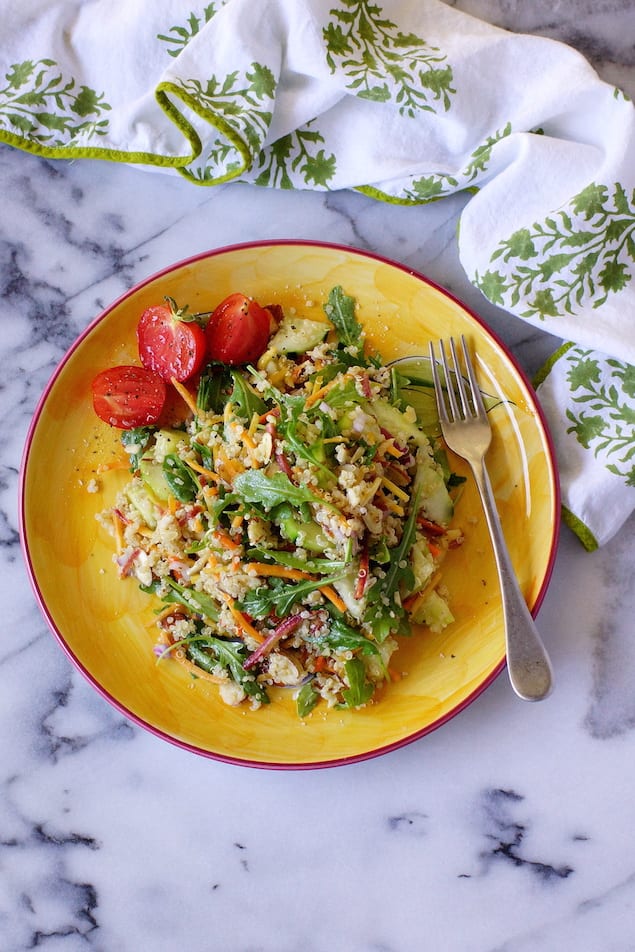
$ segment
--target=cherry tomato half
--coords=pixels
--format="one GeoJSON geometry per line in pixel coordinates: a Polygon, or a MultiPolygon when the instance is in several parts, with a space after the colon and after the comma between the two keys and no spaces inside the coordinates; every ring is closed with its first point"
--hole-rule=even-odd
{"type": "Polygon", "coordinates": [[[182,382],[190,378],[201,368],[206,355],[206,339],[204,330],[195,320],[186,318],[184,310],[179,310],[171,300],[168,305],[157,305],[149,307],[142,314],[137,327],[137,337],[140,360],[144,367],[159,374],[167,382],[173,377],[182,382]]]}
{"type": "Polygon", "coordinates": [[[226,364],[235,365],[255,362],[266,349],[270,334],[271,313],[254,300],[240,293],[233,293],[220,303],[212,314],[206,329],[208,357],[226,364]]]}
{"type": "Polygon", "coordinates": [[[101,371],[94,379],[92,385],[94,410],[98,417],[108,424],[121,429],[128,429],[155,424],[159,418],[166,400],[167,390],[165,383],[159,375],[148,369],[134,365],[121,365],[101,371]]]}

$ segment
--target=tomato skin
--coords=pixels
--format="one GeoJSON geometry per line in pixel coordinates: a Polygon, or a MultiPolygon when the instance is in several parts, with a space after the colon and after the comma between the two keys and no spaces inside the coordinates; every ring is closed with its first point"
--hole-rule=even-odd
{"type": "Polygon", "coordinates": [[[255,301],[241,293],[237,292],[230,295],[219,304],[212,314],[206,329],[208,355],[209,359],[219,361],[229,365],[236,365],[256,362],[265,351],[270,337],[271,313],[255,301]]]}
{"type": "Polygon", "coordinates": [[[167,392],[166,384],[158,374],[145,368],[134,365],[119,365],[105,370],[96,375],[92,383],[93,405],[96,414],[102,421],[120,429],[130,429],[140,426],[147,426],[155,424],[159,418],[166,400],[167,392]]]}
{"type": "Polygon", "coordinates": [[[165,305],[155,305],[147,308],[142,314],[137,325],[137,337],[140,360],[144,367],[157,373],[166,381],[175,378],[181,382],[188,380],[200,369],[205,359],[207,344],[204,329],[195,321],[185,321],[180,318],[178,310],[165,305]]]}

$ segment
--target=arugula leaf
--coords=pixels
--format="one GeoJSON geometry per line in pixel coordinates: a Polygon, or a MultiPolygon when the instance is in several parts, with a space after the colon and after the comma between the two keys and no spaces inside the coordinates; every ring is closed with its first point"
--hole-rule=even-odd
{"type": "Polygon", "coordinates": [[[374,692],[374,685],[366,680],[366,671],[363,662],[358,659],[353,659],[345,663],[345,669],[350,687],[342,692],[347,707],[354,708],[365,704],[372,696],[374,692]]]}
{"type": "Polygon", "coordinates": [[[296,703],[298,716],[302,718],[307,716],[314,708],[318,702],[319,698],[319,694],[314,690],[312,681],[308,681],[301,689],[297,697],[296,703]]]}
{"type": "Polygon", "coordinates": [[[301,396],[287,396],[281,395],[279,402],[280,415],[277,426],[278,432],[297,458],[305,459],[312,463],[331,482],[333,478],[333,473],[324,463],[325,456],[323,439],[307,439],[304,432],[305,428],[300,421],[300,416],[305,410],[305,398],[301,396]]]}
{"type": "Polygon", "coordinates": [[[218,497],[213,501],[208,502],[208,510],[210,514],[210,523],[215,526],[219,524],[221,517],[229,507],[236,506],[237,510],[240,503],[240,498],[236,493],[226,492],[225,494],[218,497]]]}
{"type": "Polygon", "coordinates": [[[280,504],[287,502],[297,507],[306,502],[310,502],[327,505],[320,497],[315,495],[308,487],[295,485],[283,472],[278,472],[268,475],[261,470],[248,470],[234,477],[233,490],[246,502],[261,504],[266,509],[270,509],[280,504]]]}
{"type": "Polygon", "coordinates": [[[250,653],[242,642],[231,641],[214,637],[210,637],[202,641],[188,644],[187,653],[190,660],[204,670],[212,672],[218,662],[225,667],[234,681],[241,685],[246,694],[257,699],[263,703],[269,703],[269,698],[263,686],[250,674],[244,669],[243,664],[250,653]],[[212,651],[213,657],[209,656],[208,651],[212,651]]]}
{"type": "Polygon", "coordinates": [[[197,451],[201,459],[203,466],[213,471],[214,462],[212,450],[209,446],[199,442],[196,440],[192,440],[190,444],[191,448],[197,451]]]}
{"type": "Polygon", "coordinates": [[[265,403],[249,384],[242,374],[236,371],[230,370],[233,386],[229,399],[237,408],[237,415],[244,419],[250,421],[254,413],[261,415],[266,411],[267,407],[265,403]]]}
{"type": "Polygon", "coordinates": [[[354,380],[349,379],[332,386],[325,398],[325,402],[332,408],[337,409],[363,403],[365,398],[358,393],[354,380]]]}
{"type": "Polygon", "coordinates": [[[237,608],[255,619],[263,619],[268,617],[273,609],[273,602],[276,594],[276,590],[279,586],[283,587],[288,584],[281,580],[274,579],[269,586],[265,584],[261,585],[254,589],[250,589],[237,603],[237,608]]]}
{"type": "Polygon", "coordinates": [[[378,646],[361,632],[349,626],[340,619],[334,619],[331,623],[329,632],[317,638],[317,643],[333,650],[348,651],[357,651],[365,655],[375,655],[381,657],[378,646]]]}
{"type": "Polygon", "coordinates": [[[130,468],[132,472],[138,469],[141,458],[152,436],[155,431],[155,427],[138,427],[122,431],[121,436],[121,441],[122,445],[129,455],[130,464],[130,468]]]}
{"type": "Polygon", "coordinates": [[[200,489],[200,485],[192,471],[177,454],[167,454],[163,462],[162,467],[164,476],[172,494],[181,502],[190,502],[195,499],[200,489]]]}
{"type": "Polygon", "coordinates": [[[406,613],[396,596],[401,584],[410,590],[415,581],[408,557],[416,536],[416,517],[419,510],[420,487],[412,497],[410,511],[405,523],[401,540],[398,546],[390,550],[390,558],[385,576],[379,577],[369,592],[367,609],[363,620],[370,625],[378,642],[382,643],[393,630],[401,634],[409,634],[409,628],[406,613]]]}
{"type": "Polygon", "coordinates": [[[254,590],[248,591],[241,601],[239,607],[254,618],[265,618],[273,611],[279,618],[285,618],[290,612],[293,605],[308,594],[326,585],[337,581],[342,577],[342,573],[331,576],[323,577],[316,580],[308,580],[298,583],[282,579],[274,579],[267,585],[263,585],[254,590]]]}
{"type": "MultiPolygon", "coordinates": [[[[206,619],[217,623],[219,616],[219,608],[215,601],[208,595],[182,585],[169,577],[163,580],[169,587],[170,591],[161,597],[166,604],[177,603],[182,605],[191,611],[202,616],[206,619]]],[[[147,593],[157,594],[162,584],[162,580],[155,580],[148,586],[140,585],[141,590],[147,593]]]]}
{"type": "Polygon", "coordinates": [[[284,550],[266,549],[256,547],[248,551],[249,559],[256,560],[271,561],[289,568],[296,568],[314,574],[322,574],[345,569],[347,564],[344,560],[332,560],[324,558],[307,559],[296,556],[292,553],[284,550]]]}
{"type": "Polygon", "coordinates": [[[207,366],[200,379],[197,392],[197,406],[200,410],[218,413],[222,413],[227,397],[231,377],[229,368],[222,364],[212,363],[207,366]]]}
{"type": "Polygon", "coordinates": [[[327,302],[323,307],[327,317],[335,327],[340,341],[346,346],[357,345],[360,351],[363,347],[362,334],[362,328],[355,315],[355,309],[356,303],[355,299],[345,294],[341,286],[336,286],[331,291],[327,302]]]}

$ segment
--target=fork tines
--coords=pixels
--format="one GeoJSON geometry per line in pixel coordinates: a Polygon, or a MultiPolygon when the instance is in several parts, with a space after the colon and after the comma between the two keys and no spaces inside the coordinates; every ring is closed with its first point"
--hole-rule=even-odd
{"type": "Polygon", "coordinates": [[[434,386],[437,396],[440,421],[447,421],[480,416],[486,413],[464,335],[460,336],[462,354],[469,385],[468,389],[461,367],[454,338],[449,338],[447,343],[450,351],[451,365],[446,352],[446,346],[443,340],[439,340],[440,362],[443,373],[443,382],[439,376],[438,365],[433,342],[428,345],[434,386]],[[444,389],[447,396],[447,402],[443,397],[444,389]]]}

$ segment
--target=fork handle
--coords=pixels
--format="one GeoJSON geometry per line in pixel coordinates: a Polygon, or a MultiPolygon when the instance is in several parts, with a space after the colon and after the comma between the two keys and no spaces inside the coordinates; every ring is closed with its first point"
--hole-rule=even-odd
{"type": "Polygon", "coordinates": [[[535,701],[544,699],[551,692],[553,676],[550,660],[519,586],[508,551],[497,510],[491,485],[483,459],[478,463],[472,463],[472,470],[481,498],[492,540],[502,596],[508,673],[512,687],[518,696],[524,700],[535,701]]]}

